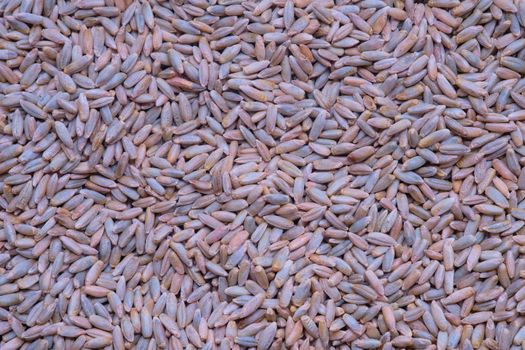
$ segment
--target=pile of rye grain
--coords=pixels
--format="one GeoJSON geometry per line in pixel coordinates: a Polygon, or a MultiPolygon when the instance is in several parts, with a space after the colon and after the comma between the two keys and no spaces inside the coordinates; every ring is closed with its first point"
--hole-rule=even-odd
{"type": "Polygon", "coordinates": [[[0,0],[0,350],[160,349],[274,349],[453,349],[516,350],[525,348],[525,0],[168,0],[0,0]]]}

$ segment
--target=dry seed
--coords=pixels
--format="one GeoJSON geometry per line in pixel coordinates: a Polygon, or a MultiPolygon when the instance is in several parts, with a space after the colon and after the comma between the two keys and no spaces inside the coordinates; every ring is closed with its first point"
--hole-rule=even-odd
{"type": "Polygon", "coordinates": [[[0,348],[217,348],[394,348],[518,348],[523,342],[524,287],[522,281],[525,171],[523,171],[524,45],[525,2],[504,0],[407,2],[364,0],[349,4],[291,1],[154,3],[108,4],[100,0],[83,0],[75,4],[5,1],[0,19],[0,127],[0,348]]]}

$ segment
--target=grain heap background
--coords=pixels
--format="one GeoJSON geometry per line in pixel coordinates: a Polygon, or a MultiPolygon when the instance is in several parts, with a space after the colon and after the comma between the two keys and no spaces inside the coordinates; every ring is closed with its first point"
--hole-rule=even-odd
{"type": "Polygon", "coordinates": [[[523,136],[525,132],[525,0],[383,0],[273,0],[251,1],[232,0],[144,1],[108,0],[1,0],[0,11],[0,349],[347,349],[522,349],[525,341],[525,181],[523,136]]]}

